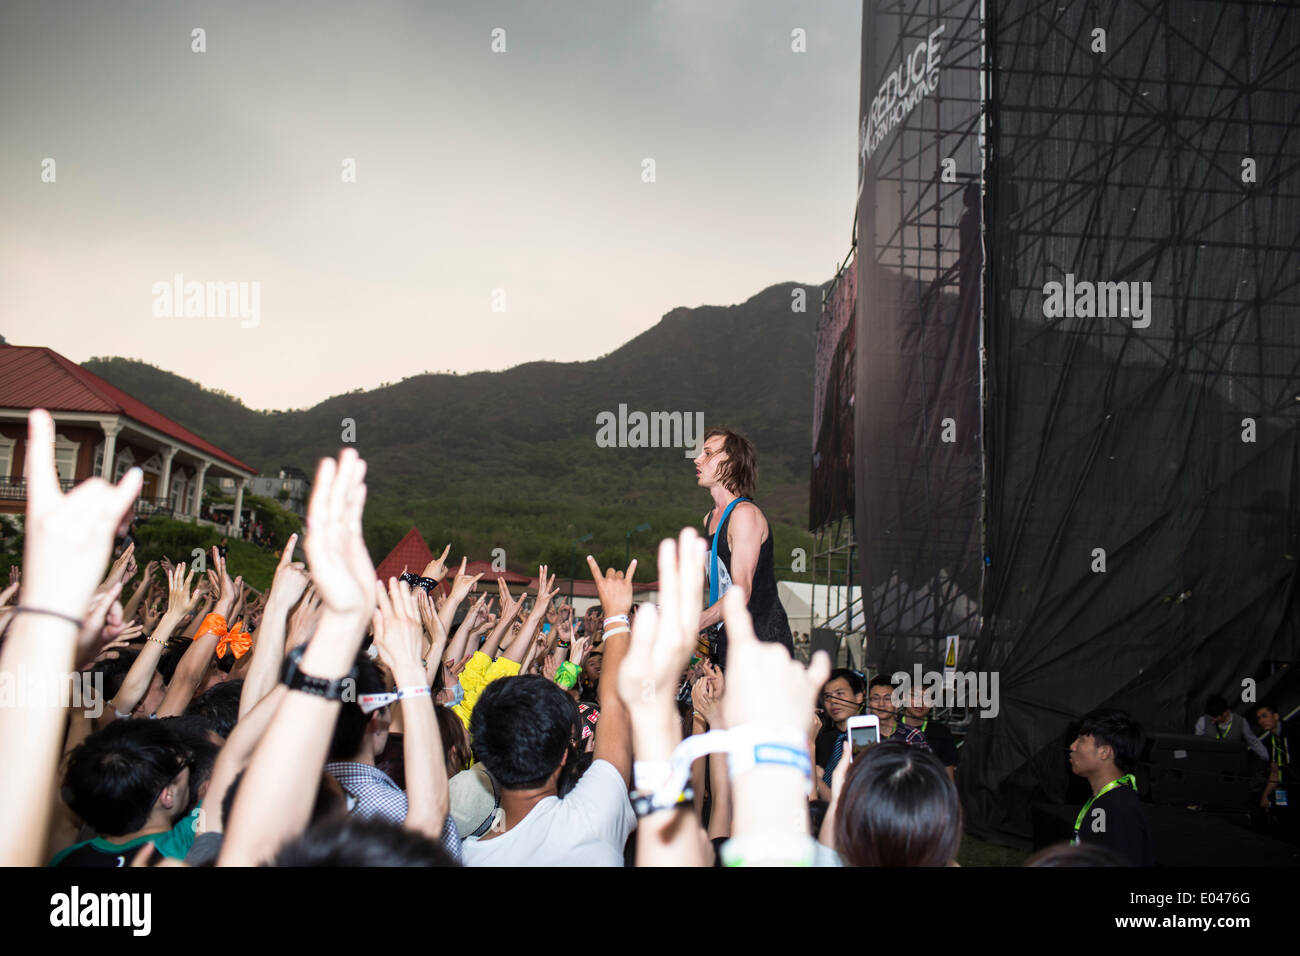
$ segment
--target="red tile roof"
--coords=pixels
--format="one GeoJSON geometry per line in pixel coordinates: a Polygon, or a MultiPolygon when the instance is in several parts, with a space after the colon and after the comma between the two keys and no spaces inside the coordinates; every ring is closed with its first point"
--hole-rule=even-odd
{"type": "Polygon", "coordinates": [[[97,376],[48,348],[0,345],[0,407],[27,409],[44,408],[52,412],[71,411],[122,415],[254,476],[258,470],[236,458],[97,376]]]}
{"type": "Polygon", "coordinates": [[[416,528],[412,527],[376,568],[377,579],[386,582],[389,578],[401,576],[404,569],[419,574],[434,557],[426,543],[416,528]]]}

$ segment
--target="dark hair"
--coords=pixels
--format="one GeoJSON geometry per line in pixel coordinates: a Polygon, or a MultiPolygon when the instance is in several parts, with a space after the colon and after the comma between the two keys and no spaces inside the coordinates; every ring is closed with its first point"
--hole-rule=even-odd
{"type": "Polygon", "coordinates": [[[210,738],[211,728],[204,718],[194,715],[160,718],[158,722],[163,723],[177,738],[190,756],[190,801],[187,812],[198,803],[198,788],[209,780],[221,747],[210,738]]]}
{"type": "Polygon", "coordinates": [[[516,790],[542,786],[560,765],[573,740],[577,723],[577,708],[571,697],[550,680],[537,674],[493,681],[483,692],[471,714],[470,733],[473,753],[502,788],[516,790]]]}
{"type": "Polygon", "coordinates": [[[1024,864],[1027,867],[1077,868],[1082,867],[1123,867],[1131,865],[1120,857],[1096,843],[1086,842],[1075,845],[1063,842],[1043,848],[1031,856],[1024,864]]]}
{"type": "Polygon", "coordinates": [[[312,826],[282,847],[269,864],[278,867],[412,867],[457,866],[457,862],[437,843],[425,836],[380,818],[363,819],[355,817],[347,817],[340,820],[332,820],[312,826]]]}
{"type": "Polygon", "coordinates": [[[892,690],[895,686],[891,677],[884,674],[879,674],[872,678],[868,685],[868,690],[872,689],[878,686],[888,687],[892,690]]]}
{"type": "Polygon", "coordinates": [[[757,479],[757,469],[756,454],[753,444],[742,434],[726,427],[718,427],[707,430],[704,441],[720,435],[725,439],[721,450],[726,456],[726,461],[720,465],[716,474],[719,481],[730,491],[740,497],[753,498],[757,479]]]}
{"type": "Polygon", "coordinates": [[[1207,698],[1205,706],[1205,715],[1213,717],[1217,717],[1230,708],[1226,699],[1219,695],[1212,695],[1207,698]]]}
{"type": "Polygon", "coordinates": [[[1086,714],[1082,719],[1077,736],[1091,736],[1095,742],[1112,748],[1115,765],[1126,773],[1134,768],[1143,746],[1143,732],[1140,724],[1125,711],[1116,709],[1099,709],[1086,714]]]}
{"type": "Polygon", "coordinates": [[[837,850],[848,865],[888,867],[909,866],[946,866],[956,857],[962,829],[962,812],[956,789],[940,760],[931,753],[899,742],[886,741],[864,750],[853,760],[836,809],[835,836],[837,850]]]}
{"type": "Polygon", "coordinates": [[[157,669],[167,684],[171,683],[176,669],[186,650],[185,646],[169,646],[163,650],[158,660],[157,669]]]}
{"type": "Polygon", "coordinates": [[[463,722],[453,709],[442,706],[436,706],[435,711],[445,761],[449,761],[455,752],[457,760],[457,771],[468,769],[470,758],[468,734],[463,722]]]}
{"type": "Polygon", "coordinates": [[[1281,712],[1275,701],[1265,699],[1252,705],[1248,712],[1258,723],[1258,712],[1262,709],[1266,708],[1280,716],[1281,712]]]}
{"type": "Polygon", "coordinates": [[[356,700],[363,694],[383,693],[386,689],[382,674],[376,664],[360,654],[356,661],[356,683],[354,699],[345,701],[341,706],[333,734],[327,759],[333,761],[351,761],[361,748],[367,726],[373,714],[364,714],[356,700]]]}
{"type": "Polygon", "coordinates": [[[832,670],[823,685],[823,690],[832,680],[841,679],[847,681],[853,694],[865,693],[867,685],[862,674],[848,668],[837,668],[832,670]]]}
{"type": "Polygon", "coordinates": [[[119,650],[117,657],[103,660],[86,669],[86,673],[93,674],[99,673],[103,675],[103,698],[106,703],[112,700],[117,696],[126,677],[139,652],[138,650],[124,648],[119,650]]]}
{"type": "Polygon", "coordinates": [[[242,679],[224,681],[211,687],[192,701],[186,709],[185,714],[202,717],[207,721],[209,728],[224,738],[228,738],[238,719],[240,700],[244,683],[242,679]]]}
{"type": "Polygon", "coordinates": [[[114,836],[128,834],[144,826],[161,792],[186,766],[189,756],[180,740],[162,721],[121,719],[90,735],[69,756],[61,795],[72,811],[99,834],[114,836]]]}

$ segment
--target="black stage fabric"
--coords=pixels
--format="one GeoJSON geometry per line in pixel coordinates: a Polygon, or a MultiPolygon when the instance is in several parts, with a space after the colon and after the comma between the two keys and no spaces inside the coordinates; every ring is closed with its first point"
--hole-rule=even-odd
{"type": "Polygon", "coordinates": [[[1210,2],[1100,3],[990,0],[987,4],[985,110],[982,216],[973,213],[966,180],[943,184],[940,159],[956,154],[958,174],[981,171],[948,144],[974,142],[963,63],[981,61],[966,45],[969,3],[864,3],[862,111],[865,129],[878,116],[882,79],[940,24],[939,96],[925,96],[885,136],[867,135],[859,219],[858,383],[855,446],[857,523],[863,587],[874,597],[867,633],[885,670],[906,666],[945,633],[967,633],[960,667],[999,674],[999,713],[971,723],[959,777],[968,824],[976,834],[1030,836],[1032,804],[1064,797],[1070,722],[1096,706],[1122,706],[1152,731],[1188,732],[1210,692],[1241,703],[1243,686],[1267,694],[1269,662],[1294,661],[1300,649],[1300,12],[1295,5],[1210,2]],[[957,442],[945,446],[937,437],[943,417],[957,420],[957,442]],[[982,300],[968,288],[983,262],[982,300]]]}
{"type": "Polygon", "coordinates": [[[938,667],[947,633],[973,638],[977,631],[981,568],[980,519],[981,440],[980,431],[980,43],[979,0],[962,0],[912,4],[867,0],[863,16],[857,252],[857,380],[855,414],[855,527],[863,593],[871,598],[866,637],[870,664],[885,670],[938,667]]]}

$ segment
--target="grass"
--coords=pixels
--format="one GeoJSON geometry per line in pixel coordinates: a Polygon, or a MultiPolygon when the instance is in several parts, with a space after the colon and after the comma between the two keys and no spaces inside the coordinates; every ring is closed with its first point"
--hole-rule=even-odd
{"type": "Polygon", "coordinates": [[[957,858],[961,867],[1021,867],[1031,854],[1027,851],[990,844],[967,834],[963,835],[957,858]]]}

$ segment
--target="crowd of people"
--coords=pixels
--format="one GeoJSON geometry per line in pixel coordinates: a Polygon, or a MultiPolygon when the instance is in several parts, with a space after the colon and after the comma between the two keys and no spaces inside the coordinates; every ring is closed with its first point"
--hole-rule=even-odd
{"type": "MultiPolygon", "coordinates": [[[[955,866],[964,820],[954,781],[959,755],[950,732],[918,698],[902,699],[890,680],[832,667],[822,652],[805,668],[781,643],[758,640],[741,588],[720,598],[726,648],[725,669],[701,641],[707,544],[692,528],[659,544],[659,603],[634,606],[635,560],[624,570],[589,564],[600,602],[581,617],[562,600],[545,565],[533,594],[517,594],[448,563],[449,549],[418,572],[379,582],[362,536],[366,465],[352,449],[322,461],[315,477],[299,563],[296,536],[286,543],[269,590],[254,596],[217,547],[201,569],[185,561],[137,568],[132,544],[112,553],[141,485],[138,468],[113,485],[95,477],[64,493],[53,464],[53,422],[40,410],[31,413],[27,446],[28,506],[21,578],[0,595],[0,676],[21,675],[29,688],[91,686],[90,700],[33,692],[0,713],[0,844],[5,864],[54,866],[209,865],[955,866]],[[857,751],[845,732],[850,718],[868,711],[878,716],[881,743],[857,751]]],[[[1088,714],[1070,751],[1071,768],[1093,786],[1071,842],[1039,853],[1034,866],[1150,864],[1153,847],[1136,797],[1124,781],[1136,759],[1141,729],[1121,711],[1088,714]],[[1104,809],[1107,826],[1088,825],[1104,809]]]]}

